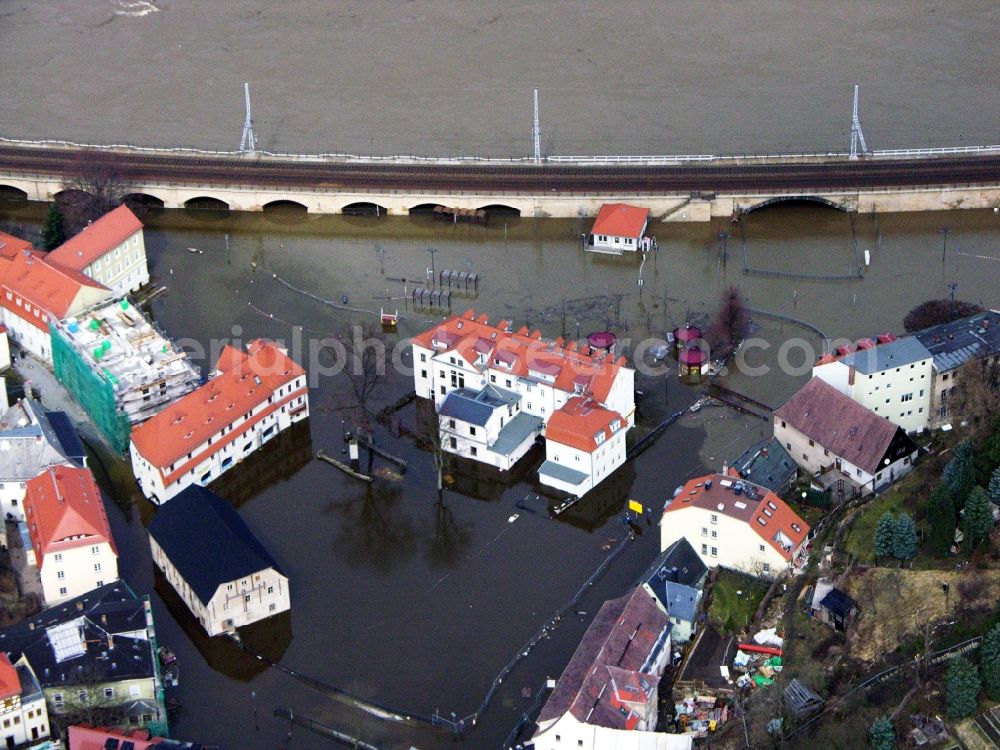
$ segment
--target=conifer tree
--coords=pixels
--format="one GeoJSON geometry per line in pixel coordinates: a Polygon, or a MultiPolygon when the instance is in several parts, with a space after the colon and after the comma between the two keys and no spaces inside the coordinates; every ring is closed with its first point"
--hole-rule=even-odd
{"type": "Polygon", "coordinates": [[[927,502],[926,515],[928,526],[927,539],[931,554],[937,557],[946,557],[949,553],[954,540],[956,524],[956,513],[950,494],[942,484],[933,492],[927,502]]]}
{"type": "Polygon", "coordinates": [[[965,507],[963,529],[966,539],[971,547],[976,547],[988,538],[994,525],[991,504],[985,490],[981,487],[975,487],[970,494],[965,507]]]}
{"type": "Polygon", "coordinates": [[[50,251],[61,245],[66,240],[64,225],[64,218],[62,213],[57,204],[53,202],[49,204],[48,211],[42,231],[42,241],[43,247],[46,251],[50,251]]]}
{"type": "Polygon", "coordinates": [[[870,728],[869,735],[870,747],[874,750],[893,750],[896,746],[896,735],[894,727],[891,721],[886,717],[882,716],[875,720],[870,728]]]}
{"type": "Polygon", "coordinates": [[[979,693],[981,688],[981,681],[975,666],[964,657],[958,657],[952,661],[947,673],[946,686],[946,693],[949,718],[959,719],[972,715],[977,710],[979,693]]]}
{"type": "Polygon", "coordinates": [[[877,563],[879,558],[893,555],[893,543],[895,532],[896,521],[894,516],[891,512],[887,511],[879,520],[875,530],[873,544],[873,551],[877,563]]]}
{"type": "Polygon", "coordinates": [[[916,527],[912,517],[903,512],[896,521],[893,531],[892,546],[892,555],[901,560],[909,560],[916,556],[917,548],[917,542],[916,527]]]}

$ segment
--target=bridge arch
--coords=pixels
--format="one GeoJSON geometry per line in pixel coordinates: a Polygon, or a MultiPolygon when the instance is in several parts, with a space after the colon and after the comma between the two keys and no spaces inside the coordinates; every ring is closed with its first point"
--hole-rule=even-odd
{"type": "Polygon", "coordinates": [[[230,210],[230,205],[226,201],[210,196],[201,195],[190,198],[184,202],[184,208],[191,209],[225,211],[230,210]]]}
{"type": "Polygon", "coordinates": [[[142,208],[165,208],[165,200],[151,194],[142,192],[134,192],[125,195],[121,201],[131,208],[137,207],[142,208]]]}
{"type": "Polygon", "coordinates": [[[820,196],[810,195],[788,195],[784,196],[777,196],[767,199],[743,209],[743,213],[750,213],[777,204],[797,204],[808,203],[824,205],[839,211],[846,211],[846,208],[836,202],[820,196]]]}
{"type": "Polygon", "coordinates": [[[485,210],[488,215],[493,215],[511,217],[521,217],[521,209],[514,206],[503,204],[488,204],[488,205],[477,206],[477,210],[485,210]]]}
{"type": "Polygon", "coordinates": [[[422,203],[408,208],[407,213],[411,215],[428,215],[432,213],[434,208],[441,204],[431,203],[422,203]]]}
{"type": "Polygon", "coordinates": [[[340,212],[346,215],[357,216],[386,216],[389,212],[386,207],[376,203],[370,202],[353,202],[343,206],[340,212]]]}
{"type": "Polygon", "coordinates": [[[289,199],[277,199],[264,204],[261,208],[265,211],[276,209],[286,211],[294,211],[304,213],[308,213],[308,207],[301,202],[289,199]]]}
{"type": "Polygon", "coordinates": [[[12,185],[4,184],[0,184],[0,200],[11,201],[23,201],[28,199],[28,193],[21,189],[12,185]]]}

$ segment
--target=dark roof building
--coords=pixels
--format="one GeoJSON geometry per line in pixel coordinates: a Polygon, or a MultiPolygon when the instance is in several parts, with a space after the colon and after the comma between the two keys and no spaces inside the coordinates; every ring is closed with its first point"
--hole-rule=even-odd
{"type": "Polygon", "coordinates": [[[517,394],[488,385],[478,392],[467,388],[456,389],[449,392],[441,406],[439,413],[443,416],[457,419],[464,422],[479,426],[485,426],[496,409],[505,408],[517,402],[521,397],[517,394]]]}
{"type": "Polygon", "coordinates": [[[268,568],[281,572],[278,564],[253,534],[229,502],[208,489],[193,484],[160,507],[148,528],[148,532],[170,559],[187,584],[205,605],[209,602],[220,585],[251,575],[268,568]]]}
{"type": "Polygon", "coordinates": [[[665,601],[665,582],[673,582],[697,589],[701,588],[707,574],[708,568],[686,538],[680,538],[665,549],[643,575],[640,584],[647,584],[660,601],[665,601]]]}
{"type": "Polygon", "coordinates": [[[919,341],[932,355],[934,368],[939,374],[956,369],[971,359],[979,359],[1000,353],[1000,311],[986,311],[974,315],[914,332],[912,336],[919,341]]]}
{"type": "Polygon", "coordinates": [[[148,528],[153,561],[209,635],[218,635],[291,609],[288,580],[276,562],[254,535],[229,502],[202,486],[190,485],[161,507],[148,528]]]}
{"type": "Polygon", "coordinates": [[[733,468],[738,472],[741,477],[770,490],[779,495],[796,478],[797,466],[789,454],[777,439],[773,437],[754,444],[738,457],[733,464],[733,468]]]}

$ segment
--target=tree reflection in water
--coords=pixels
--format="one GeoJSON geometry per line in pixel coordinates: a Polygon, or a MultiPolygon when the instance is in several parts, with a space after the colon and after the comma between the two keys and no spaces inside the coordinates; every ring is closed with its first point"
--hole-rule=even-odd
{"type": "Polygon", "coordinates": [[[435,567],[453,567],[464,556],[472,541],[472,524],[468,521],[458,521],[453,512],[443,501],[434,504],[434,534],[426,540],[425,557],[428,563],[435,567]]]}
{"type": "Polygon", "coordinates": [[[402,486],[398,483],[377,479],[360,492],[331,502],[329,509],[344,518],[335,538],[336,548],[347,563],[356,566],[366,566],[386,571],[414,555],[419,534],[413,520],[402,505],[402,486]]]}

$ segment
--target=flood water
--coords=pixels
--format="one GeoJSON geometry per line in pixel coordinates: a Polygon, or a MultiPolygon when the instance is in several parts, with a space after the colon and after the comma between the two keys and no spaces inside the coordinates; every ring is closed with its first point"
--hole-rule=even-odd
{"type": "MultiPolygon", "coordinates": [[[[949,282],[958,282],[957,297],[996,307],[999,302],[1000,217],[987,210],[857,217],[853,235],[849,215],[816,205],[774,206],[746,217],[742,232],[726,223],[653,225],[661,249],[646,261],[640,295],[638,256],[606,257],[583,253],[576,220],[497,219],[487,227],[436,223],[427,217],[388,218],[303,215],[294,213],[232,214],[203,211],[154,211],[143,216],[153,282],[168,289],[152,303],[156,321],[170,336],[211,350],[213,340],[262,336],[285,340],[308,368],[310,340],[342,332],[346,324],[372,321],[384,305],[404,316],[395,343],[443,318],[437,310],[415,310],[400,298],[430,266],[481,273],[479,294],[452,297],[456,312],[469,308],[540,329],[548,338],[608,328],[635,341],[711,315],[723,287],[737,283],[753,307],[802,319],[831,336],[859,337],[888,330],[901,332],[904,312],[927,298],[947,296],[949,282]],[[750,267],[834,275],[852,273],[856,250],[872,254],[862,280],[813,281],[743,274],[743,235],[750,267]],[[312,294],[356,309],[341,311],[292,290],[274,277],[312,294]],[[719,232],[731,232],[724,265],[719,232]],[[944,263],[941,226],[951,227],[944,263]]],[[[476,708],[499,669],[597,567],[624,532],[621,518],[630,497],[656,512],[689,475],[719,466],[770,431],[769,424],[719,407],[682,417],[657,443],[565,515],[553,520],[530,476],[507,485],[468,466],[457,467],[442,510],[437,504],[431,457],[381,425],[375,430],[378,443],[411,464],[402,480],[377,461],[380,476],[370,488],[311,457],[319,448],[339,457],[347,382],[343,375],[321,377],[310,392],[312,414],[307,427],[284,435],[216,488],[230,499],[291,579],[292,614],[247,630],[248,643],[293,670],[382,703],[423,714],[466,716],[476,708]]],[[[281,706],[385,748],[444,747],[453,741],[446,734],[376,721],[241,653],[230,641],[207,639],[162,581],[154,576],[144,528],[154,509],[138,497],[131,512],[109,509],[124,577],[138,592],[152,594],[160,640],[179,653],[181,712],[171,724],[174,736],[230,747],[329,748],[331,742],[310,732],[272,716],[281,706]]],[[[655,519],[611,567],[569,616],[512,671],[465,746],[497,748],[536,691],[547,677],[557,678],[602,600],[622,594],[659,551],[655,519]]],[[[640,434],[699,395],[670,376],[637,378],[640,434]]],[[[773,407],[783,402],[807,377],[802,366],[796,373],[752,376],[732,371],[723,382],[773,407]]],[[[819,337],[808,329],[756,315],[753,334],[771,346],[747,357],[748,364],[777,367],[781,342],[794,337],[818,348],[819,337]]],[[[45,215],[42,204],[0,203],[0,227],[31,236],[45,215]]],[[[390,404],[412,388],[412,380],[391,370],[374,407],[390,404]]],[[[412,404],[397,414],[404,427],[416,426],[416,408],[412,404]]],[[[787,356],[791,366],[802,365],[804,354],[787,356]]]]}
{"type": "Polygon", "coordinates": [[[525,156],[532,153],[532,88],[539,88],[543,154],[666,154],[823,152],[848,148],[853,84],[861,84],[861,120],[871,149],[996,144],[1000,107],[995,31],[1000,25],[1000,6],[987,0],[958,0],[931,4],[720,0],[669,3],[584,1],[571,3],[425,1],[420,2],[219,0],[209,4],[178,0],[68,0],[56,3],[0,3],[0,43],[6,55],[0,70],[0,136],[236,150],[244,118],[243,82],[249,81],[258,147],[278,152],[525,156]]]}

